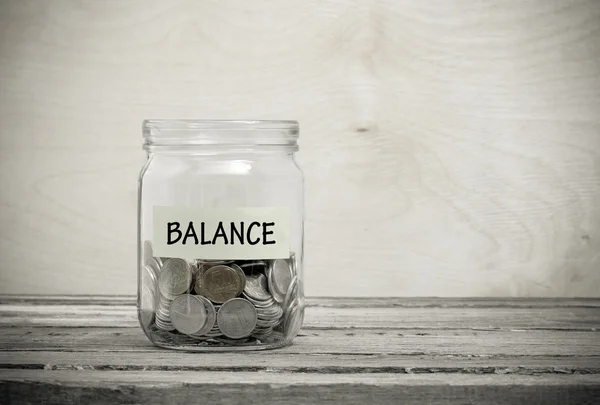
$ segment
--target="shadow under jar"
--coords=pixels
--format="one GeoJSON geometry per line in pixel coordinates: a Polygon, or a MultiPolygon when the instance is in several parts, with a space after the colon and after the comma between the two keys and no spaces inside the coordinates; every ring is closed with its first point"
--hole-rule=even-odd
{"type": "Polygon", "coordinates": [[[147,160],[139,177],[138,236],[138,317],[145,334],[156,346],[189,351],[221,351],[270,349],[289,345],[300,329],[304,314],[303,275],[303,174],[294,160],[299,130],[297,121],[149,120],[143,122],[144,148],[147,152],[147,160]]]}

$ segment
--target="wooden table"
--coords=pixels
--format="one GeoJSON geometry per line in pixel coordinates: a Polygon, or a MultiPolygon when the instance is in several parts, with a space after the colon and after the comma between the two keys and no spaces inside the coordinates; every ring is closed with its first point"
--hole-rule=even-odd
{"type": "Polygon", "coordinates": [[[12,297],[0,297],[0,404],[81,404],[85,403],[168,404],[294,404],[298,403],[389,404],[393,403],[412,404],[446,403],[459,404],[600,404],[600,300],[564,299],[371,299],[308,299],[304,327],[292,346],[276,351],[210,354],[177,352],[152,347],[137,324],[134,298],[74,296],[56,297],[12,297]]]}

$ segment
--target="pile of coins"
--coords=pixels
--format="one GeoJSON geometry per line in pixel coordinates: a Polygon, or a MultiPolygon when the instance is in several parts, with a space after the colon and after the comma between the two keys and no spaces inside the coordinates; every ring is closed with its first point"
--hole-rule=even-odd
{"type": "Polygon", "coordinates": [[[294,254],[288,259],[262,260],[233,260],[228,261],[153,257],[151,253],[151,246],[148,242],[144,247],[144,263],[142,271],[141,308],[150,308],[140,318],[145,327],[203,341],[212,340],[228,343],[246,342],[250,339],[266,342],[273,338],[276,330],[288,336],[287,329],[298,329],[300,325],[289,325],[290,309],[297,307],[298,285],[294,254]]]}

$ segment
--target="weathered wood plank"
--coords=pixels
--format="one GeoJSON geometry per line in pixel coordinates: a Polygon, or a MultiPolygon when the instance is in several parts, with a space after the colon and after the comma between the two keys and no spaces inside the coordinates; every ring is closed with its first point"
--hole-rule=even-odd
{"type": "MultiPolygon", "coordinates": [[[[307,308],[304,324],[304,328],[379,328],[402,329],[424,328],[435,329],[542,329],[587,330],[600,330],[600,307],[481,307],[463,307],[457,308],[435,307],[396,307],[370,306],[366,301],[364,306],[312,306],[307,308]]],[[[64,305],[0,304],[0,325],[5,326],[60,326],[83,327],[99,326],[106,327],[137,327],[138,323],[135,307],[131,305],[64,305]]]]}
{"type": "Polygon", "coordinates": [[[517,376],[511,375],[415,374],[317,374],[250,372],[160,372],[76,371],[0,370],[0,396],[6,403],[17,404],[43,403],[48,404],[113,403],[150,404],[188,404],[197,402],[226,404],[271,403],[283,404],[332,403],[356,404],[385,403],[421,404],[427,403],[463,404],[468,403],[503,404],[525,403],[530,404],[592,404],[600,395],[600,375],[567,375],[517,376]]]}
{"type": "MultiPolygon", "coordinates": [[[[600,307],[600,298],[545,298],[541,297],[525,298],[490,298],[468,297],[458,298],[436,297],[312,297],[306,297],[306,307],[318,306],[327,307],[402,307],[414,308],[427,307],[460,308],[474,307],[478,308],[503,307],[517,308],[562,307],[600,307]]],[[[135,305],[137,296],[131,295],[39,295],[1,294],[0,299],[0,304],[55,305],[125,305],[135,305]]]]}
{"type": "Polygon", "coordinates": [[[292,346],[267,352],[190,354],[166,350],[152,346],[138,326],[132,297],[65,297],[37,300],[4,297],[0,303],[0,364],[0,403],[46,403],[50,404],[111,403],[152,403],[187,404],[202,401],[228,404],[269,403],[287,404],[302,403],[473,403],[506,404],[522,403],[567,404],[592,403],[600,394],[600,308],[597,300],[564,300],[556,306],[545,300],[465,300],[341,299],[311,299],[306,314],[305,326],[292,346]]]}
{"type": "Polygon", "coordinates": [[[340,373],[391,373],[414,374],[441,373],[460,374],[508,374],[529,375],[552,374],[600,374],[600,358],[596,356],[508,356],[410,355],[368,354],[345,354],[270,352],[264,352],[240,355],[236,353],[204,353],[200,355],[192,355],[186,353],[155,350],[150,352],[146,351],[88,351],[82,352],[60,351],[38,351],[0,352],[0,369],[81,370],[114,371],[228,371],[236,372],[247,371],[262,371],[274,373],[321,373],[325,374],[340,373]]]}
{"type": "MultiPolygon", "coordinates": [[[[386,329],[360,329],[351,331],[339,329],[327,330],[302,330],[292,346],[277,350],[277,352],[295,354],[351,354],[355,353],[376,354],[486,356],[517,356],[536,355],[559,356],[600,356],[600,332],[548,331],[529,330],[525,331],[506,331],[428,330],[418,329],[397,331],[386,329]]],[[[0,351],[55,350],[82,351],[165,351],[151,345],[140,328],[76,328],[54,327],[38,328],[20,327],[3,329],[0,335],[0,351]]]]}

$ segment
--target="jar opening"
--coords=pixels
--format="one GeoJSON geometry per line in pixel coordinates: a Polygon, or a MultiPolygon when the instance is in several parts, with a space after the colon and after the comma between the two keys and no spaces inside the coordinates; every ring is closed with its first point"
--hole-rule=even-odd
{"type": "Polygon", "coordinates": [[[268,146],[273,147],[278,146],[297,150],[297,141],[299,134],[299,125],[297,121],[289,120],[203,120],[181,119],[150,119],[144,120],[142,125],[144,141],[144,147],[213,145],[214,146],[268,146]]]}

